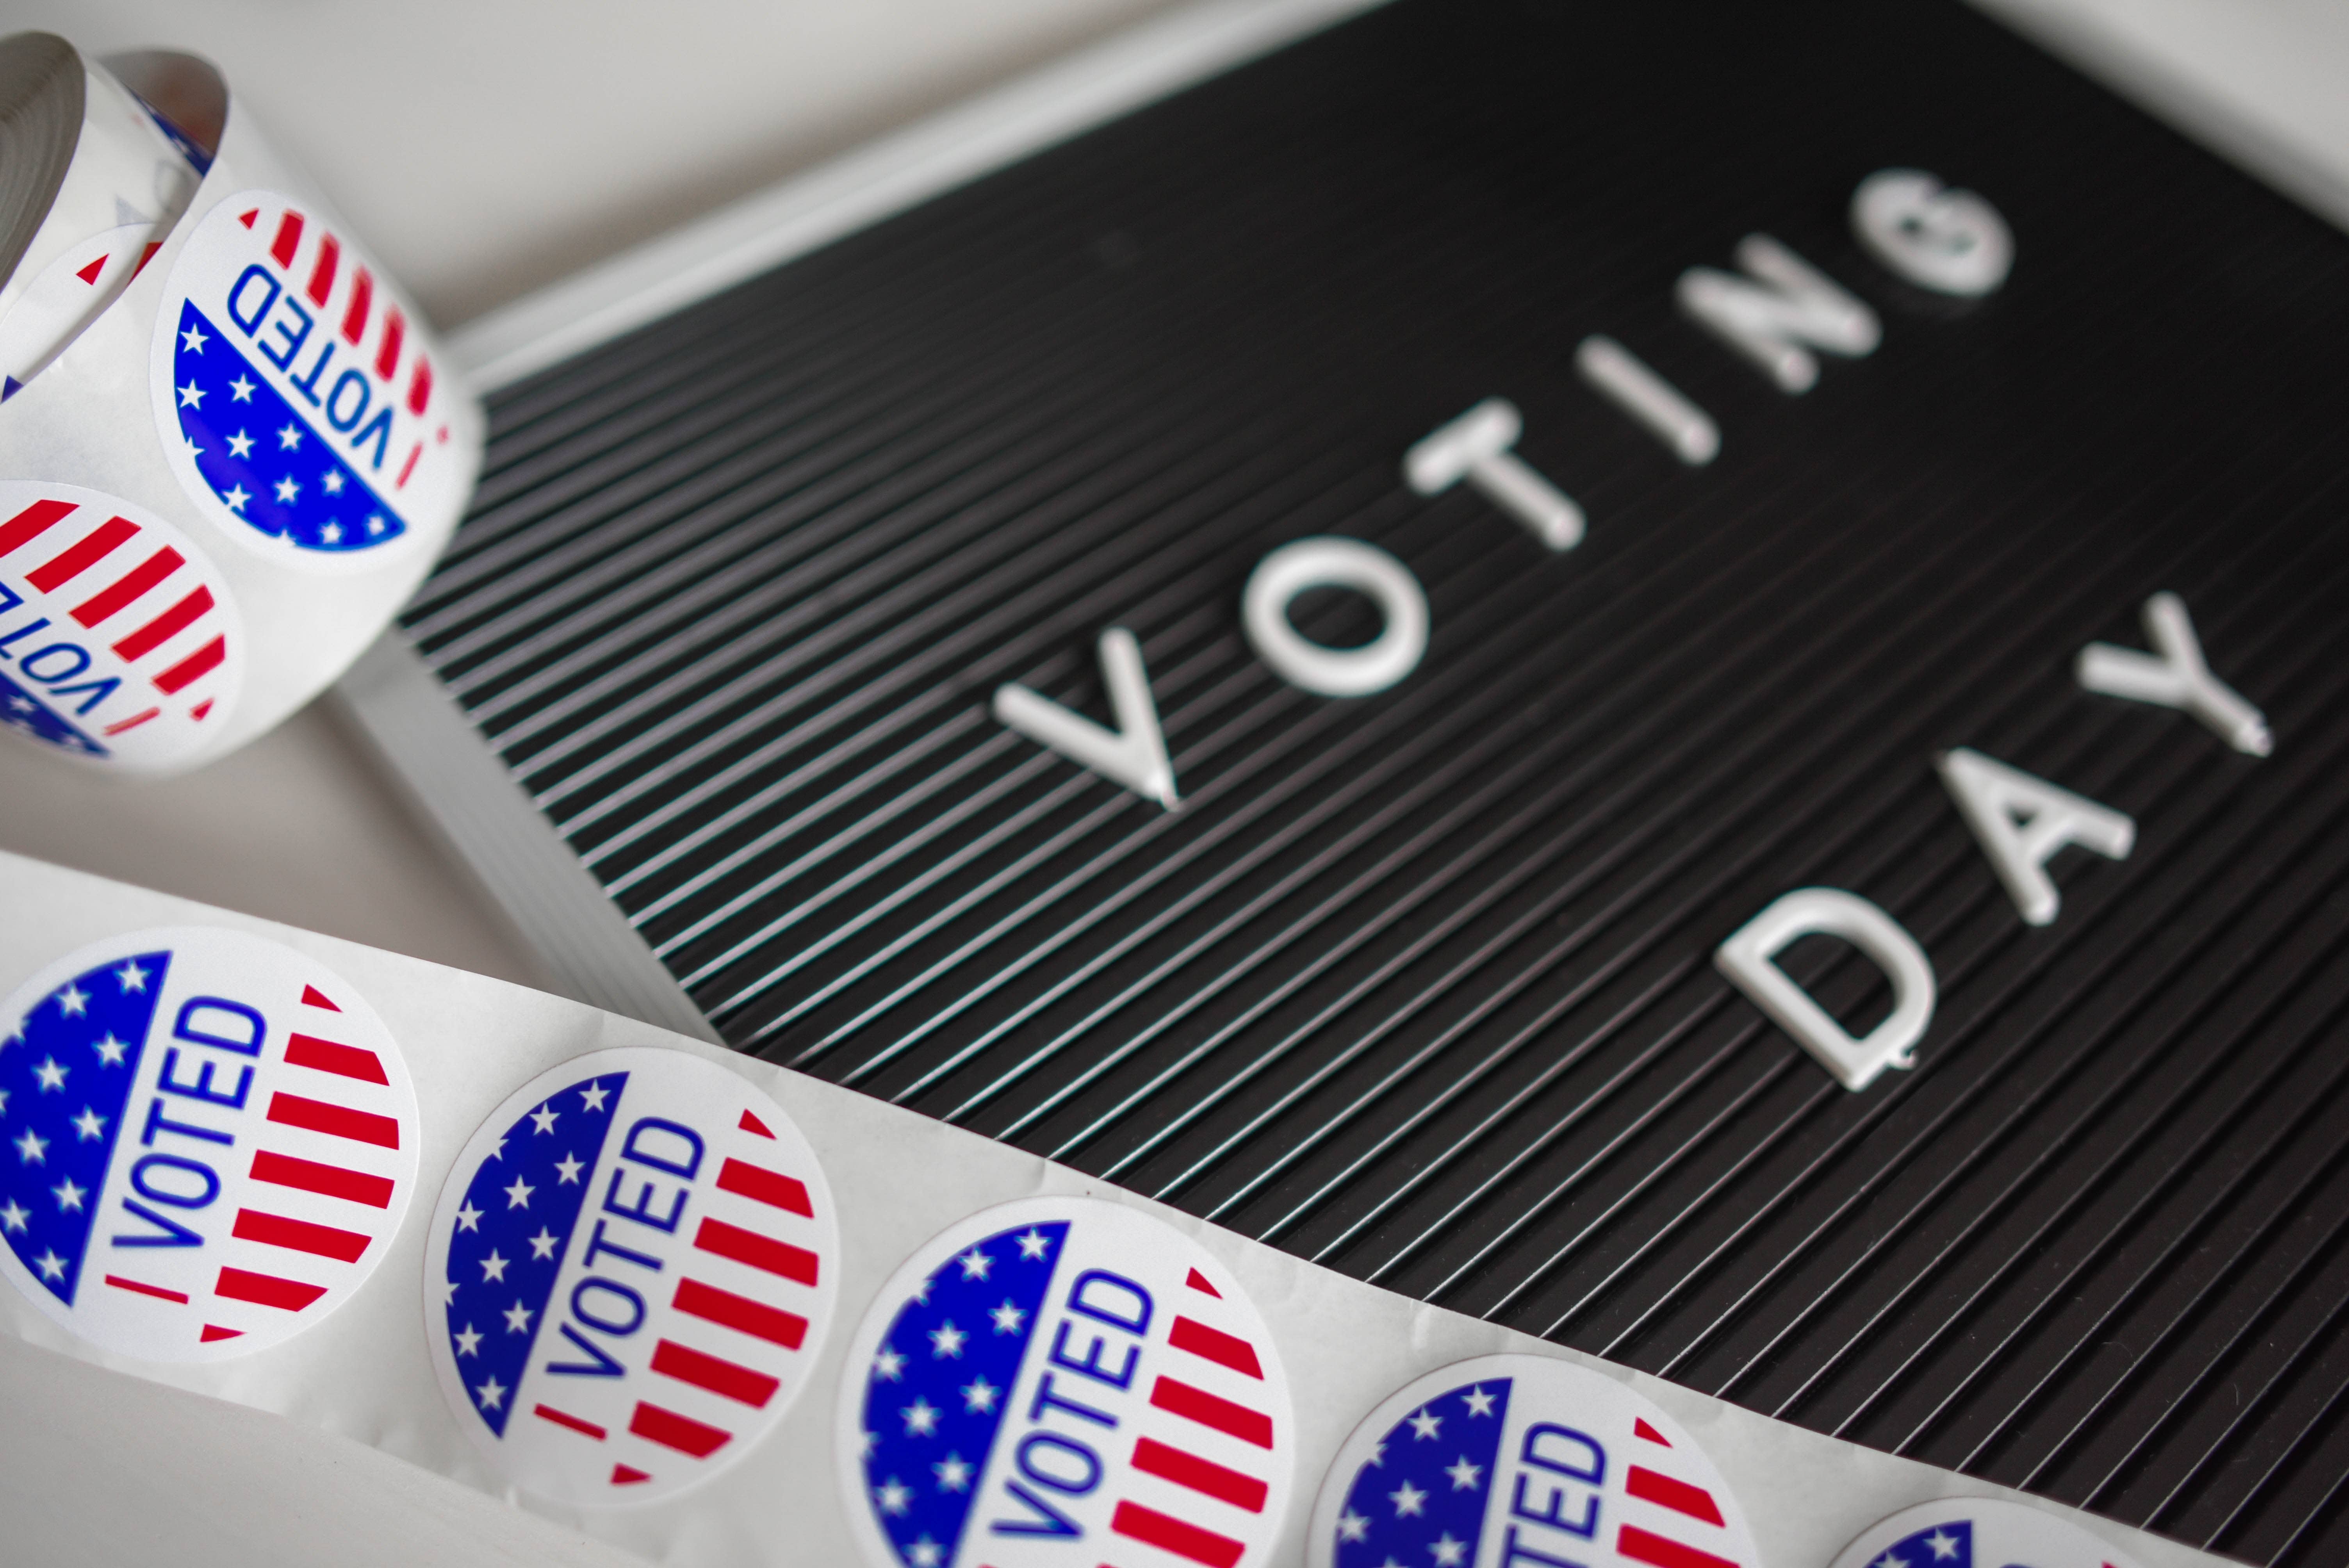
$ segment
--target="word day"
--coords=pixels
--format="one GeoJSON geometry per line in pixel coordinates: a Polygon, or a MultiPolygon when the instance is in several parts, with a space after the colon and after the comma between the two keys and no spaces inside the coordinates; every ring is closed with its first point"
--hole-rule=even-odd
{"type": "MultiPolygon", "coordinates": [[[[1806,887],[1777,899],[1719,946],[1715,967],[1848,1088],[1860,1090],[1889,1068],[1910,1068],[1937,1000],[1932,966],[1919,944],[1882,909],[1845,890],[1806,887]],[[1856,1038],[1775,962],[1778,954],[1806,935],[1837,936],[1870,958],[1892,985],[1894,1007],[1866,1037],[1856,1038]]],[[[1242,590],[1241,627],[1255,655],[1285,683],[1321,697],[1366,697],[1409,679],[1426,654],[1432,621],[1426,595],[1408,564],[1359,539],[1318,535],[1278,545],[1257,562],[1242,590]],[[1299,596],[1324,588],[1355,592],[1379,611],[1380,633],[1359,647],[1331,648],[1300,634],[1288,614],[1299,596]]],[[[1791,397],[1817,384],[1821,355],[1858,359],[1875,352],[1884,334],[1873,309],[1785,245],[1757,232],[1736,246],[1737,272],[1692,265],[1673,285],[1681,312],[1791,397]]],[[[2027,923],[2049,924],[2060,905],[2046,863],[2068,844],[2116,860],[2130,852],[2136,830],[2127,816],[1963,747],[1934,760],[1957,808],[2027,923]]],[[[1849,224],[1866,253],[1903,282],[1942,295],[1976,299],[1997,292],[2013,265],[2013,236],[1992,203],[1919,170],[1885,169],[1861,181],[1849,203],[1849,224]]],[[[992,706],[998,722],[1170,810],[1181,801],[1138,640],[1123,626],[1102,631],[1097,652],[1114,729],[1018,683],[999,686],[992,706]]],[[[1589,524],[1575,499],[1516,453],[1524,418],[1507,399],[1490,397],[1429,433],[1403,453],[1401,475],[1413,493],[1432,497],[1465,484],[1555,553],[1575,550],[1589,524]]],[[[2080,652],[2075,675],[2088,691],[2189,712],[2240,752],[2264,757],[2272,745],[2262,715],[2210,670],[2182,599],[2163,592],[2143,607],[2150,652],[2096,644],[2080,652]]],[[[1722,449],[1721,428],[1710,414],[1615,338],[1593,334],[1578,345],[1573,364],[1588,387],[1692,468],[1712,463],[1722,449]]]]}

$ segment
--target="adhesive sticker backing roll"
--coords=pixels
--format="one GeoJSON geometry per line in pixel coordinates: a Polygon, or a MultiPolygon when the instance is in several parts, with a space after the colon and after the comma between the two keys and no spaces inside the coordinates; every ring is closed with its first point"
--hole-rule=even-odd
{"type": "MultiPolygon", "coordinates": [[[[76,105],[88,109],[54,192],[36,167],[0,173],[0,243],[24,244],[6,285],[22,295],[0,318],[0,371],[7,367],[19,325],[32,339],[62,329],[66,339],[0,403],[0,480],[44,495],[104,496],[115,514],[173,552],[189,583],[201,580],[222,644],[205,691],[153,691],[155,671],[102,668],[118,630],[80,625],[94,679],[143,693],[152,708],[59,705],[9,669],[0,669],[47,717],[16,707],[15,729],[81,763],[114,772],[160,774],[196,768],[268,730],[317,694],[364,652],[413,592],[456,527],[480,465],[484,422],[479,404],[449,368],[420,317],[349,228],[271,146],[213,70],[190,57],[144,53],[91,66],[46,34],[0,40],[0,151],[54,158],[67,137],[54,121],[76,105]],[[72,292],[119,282],[120,293],[89,315],[72,292]],[[28,239],[26,207],[52,202],[28,239]],[[53,229],[72,240],[44,259],[53,229]]],[[[69,625],[8,580],[26,614],[69,625]]],[[[100,574],[125,567],[133,541],[90,570],[100,574]]],[[[47,560],[0,555],[0,571],[47,560]]]]}
{"type": "Polygon", "coordinates": [[[46,211],[16,255],[0,255],[7,273],[0,282],[0,402],[12,396],[110,303],[162,242],[197,189],[202,163],[108,71],[80,59],[64,41],[42,33],[0,39],[0,82],[10,101],[0,105],[0,117],[10,122],[4,150],[8,158],[36,164],[56,147],[71,145],[62,169],[51,174],[31,168],[20,201],[48,187],[46,211]],[[71,139],[31,123],[60,118],[76,123],[71,139]]]}

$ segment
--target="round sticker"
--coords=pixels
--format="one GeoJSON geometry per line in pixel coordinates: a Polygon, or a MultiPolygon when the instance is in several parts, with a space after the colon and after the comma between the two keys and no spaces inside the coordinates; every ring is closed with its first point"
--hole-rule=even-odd
{"type": "Polygon", "coordinates": [[[243,682],[244,635],[223,577],[186,534],[149,511],[101,492],[63,484],[0,480],[0,720],[19,733],[80,758],[140,772],[170,769],[201,748],[222,727],[243,682]]]}
{"type": "Polygon", "coordinates": [[[1319,1494],[1309,1538],[1308,1562],[1315,1568],[1470,1568],[1498,1563],[1571,1563],[1588,1568],[1756,1568],[1758,1558],[1742,1512],[1720,1473],[1686,1431],[1650,1400],[1611,1377],[1559,1359],[1507,1353],[1461,1362],[1422,1377],[1382,1402],[1348,1438],[1319,1494]]]}
{"type": "Polygon", "coordinates": [[[636,1047],[593,1053],[541,1075],[502,1104],[469,1142],[441,1194],[428,1245],[426,1316],[441,1388],[474,1441],[505,1476],[535,1495],[579,1505],[623,1505],[671,1496],[723,1470],[774,1427],[805,1384],[832,1317],[839,1253],[835,1208],[811,1147],[773,1099],[732,1070],[684,1051],[636,1047]]]}
{"type": "Polygon", "coordinates": [[[1229,1272],[1192,1237],[1139,1211],[1104,1200],[1055,1197],[1023,1200],[976,1213],[931,1241],[898,1270],[863,1324],[843,1379],[837,1448],[851,1514],[870,1562],[893,1568],[1090,1568],[1107,1561],[1130,1568],[1238,1568],[1267,1563],[1288,1501],[1296,1434],[1287,1383],[1268,1330],[1229,1272]]]}
{"type": "Polygon", "coordinates": [[[1836,1558],[1832,1568],[2005,1568],[2011,1564],[2039,1568],[2134,1568],[2133,1561],[2099,1538],[2058,1515],[2012,1501],[1984,1498],[1958,1498],[1920,1504],[1890,1515],[1861,1533],[1836,1558]]]}
{"type": "Polygon", "coordinates": [[[0,1273],[54,1322],[102,1348],[160,1362],[222,1360],[281,1342],[322,1321],[367,1281],[399,1226],[415,1181],[418,1109],[395,1041],[355,989],[319,962],[263,937],[209,927],[143,931],[88,947],[42,971],[6,1000],[0,1073],[0,1273]]]}
{"type": "Polygon", "coordinates": [[[212,522],[274,561],[323,570],[368,570],[451,522],[463,500],[464,475],[449,428],[450,391],[440,382],[409,314],[358,250],[318,216],[273,191],[255,190],[233,195],[210,210],[172,264],[154,341],[150,375],[154,407],[165,449],[188,495],[212,522]]]}

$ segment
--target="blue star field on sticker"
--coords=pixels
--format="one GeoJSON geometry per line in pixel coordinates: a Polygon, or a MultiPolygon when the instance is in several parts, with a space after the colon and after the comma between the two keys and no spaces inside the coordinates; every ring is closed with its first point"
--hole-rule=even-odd
{"type": "MultiPolygon", "coordinates": [[[[476,1172],[458,1210],[441,1289],[445,1328],[470,1399],[489,1428],[502,1436],[512,1408],[508,1397],[520,1386],[586,1193],[586,1176],[594,1171],[627,1074],[617,1073],[585,1079],[552,1096],[513,1124],[476,1172]]],[[[596,1353],[583,1346],[583,1359],[596,1353]]]]}
{"type": "MultiPolygon", "coordinates": [[[[104,1187],[126,1105],[171,954],[152,951],[77,975],[42,999],[0,1044],[0,1236],[42,1286],[68,1306],[75,1303],[91,1239],[97,1196],[104,1187]]],[[[135,1199],[124,1203],[133,1213],[143,1208],[135,1199]]]]}
{"type": "Polygon", "coordinates": [[[1868,1568],[1973,1568],[1972,1528],[1970,1521],[1959,1519],[1912,1533],[1893,1543],[1869,1563],[1868,1568]]]}
{"type": "Polygon", "coordinates": [[[1016,1382],[1069,1225],[1060,1221],[1002,1233],[976,1243],[920,1283],[899,1311],[868,1369],[864,1466],[872,1501],[889,1542],[907,1568],[937,1568],[950,1561],[968,1524],[974,1489],[1003,1420],[1005,1398],[1016,1382]]]}
{"type": "Polygon", "coordinates": [[[1512,1386],[1505,1377],[1454,1388],[1428,1401],[1384,1434],[1353,1482],[1337,1522],[1336,1562],[1340,1568],[1465,1568],[1475,1557],[1512,1386]]]}
{"type": "MultiPolygon", "coordinates": [[[[323,354],[316,371],[294,378],[319,405],[310,416],[301,414],[192,302],[183,304],[174,357],[174,388],[179,425],[199,474],[223,506],[259,532],[314,552],[347,554],[386,543],[407,531],[407,523],[362,478],[357,467],[337,457],[326,437],[330,430],[349,445],[355,458],[380,473],[386,459],[392,416],[363,372],[349,367],[334,376],[323,354]]],[[[322,332],[316,341],[329,351],[333,346],[322,332]]]]}

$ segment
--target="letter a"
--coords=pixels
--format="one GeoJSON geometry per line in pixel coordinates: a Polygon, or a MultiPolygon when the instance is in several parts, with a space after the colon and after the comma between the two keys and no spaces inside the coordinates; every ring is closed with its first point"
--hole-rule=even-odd
{"type": "Polygon", "coordinates": [[[1925,953],[1902,927],[1878,906],[1845,891],[1810,887],[1785,894],[1720,945],[1713,957],[1717,969],[1809,1052],[1848,1090],[1862,1090],[1885,1068],[1913,1067],[1913,1051],[1930,1024],[1937,999],[1935,978],[1925,953]],[[1893,1009],[1865,1039],[1855,1039],[1775,962],[1776,955],[1802,937],[1815,934],[1842,937],[1878,965],[1895,994],[1893,1009]]]}
{"type": "Polygon", "coordinates": [[[2151,595],[2143,607],[2143,623],[2155,655],[2095,642],[2080,650],[2075,671],[2082,687],[2105,695],[2185,710],[2240,752],[2264,758],[2272,750],[2272,738],[2261,712],[2217,678],[2209,668],[2185,604],[2177,593],[2165,592],[2151,595]]]}
{"type": "Polygon", "coordinates": [[[1178,802],[1175,781],[1137,640],[1124,628],[1113,627],[1100,634],[1098,655],[1118,730],[1111,730],[1021,685],[1005,684],[997,688],[992,707],[997,721],[1171,810],[1178,802]]]}
{"type": "Polygon", "coordinates": [[[2044,926],[2055,920],[2061,898],[2044,866],[2064,844],[2076,844],[2113,860],[2126,859],[2133,847],[2135,829],[2131,818],[1968,748],[1958,748],[1937,758],[1937,768],[1961,813],[2027,924],[2044,926]]]}

